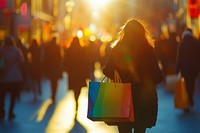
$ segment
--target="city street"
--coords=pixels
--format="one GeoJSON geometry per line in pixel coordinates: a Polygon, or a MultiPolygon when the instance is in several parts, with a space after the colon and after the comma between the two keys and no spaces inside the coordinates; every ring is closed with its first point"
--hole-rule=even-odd
{"type": "MultiPolygon", "coordinates": [[[[8,121],[6,117],[4,121],[0,121],[0,133],[118,133],[116,126],[108,126],[102,122],[94,122],[86,118],[87,112],[87,95],[88,91],[87,87],[82,88],[80,97],[79,98],[79,106],[78,117],[76,121],[74,118],[75,111],[74,105],[75,105],[74,101],[73,92],[68,90],[67,75],[65,72],[62,80],[59,81],[59,88],[57,94],[57,98],[54,104],[49,98],[51,94],[49,87],[49,81],[45,79],[42,82],[42,96],[38,97],[38,99],[34,101],[33,93],[29,92],[23,92],[19,101],[18,100],[15,108],[16,118],[12,121],[8,121]]],[[[163,85],[159,85],[158,88],[159,108],[157,125],[151,129],[147,129],[147,133],[199,133],[200,129],[200,93],[199,89],[196,89],[195,94],[195,103],[194,107],[189,114],[184,114],[182,110],[178,110],[174,108],[173,93],[166,92],[166,91],[163,85]]],[[[7,108],[9,101],[9,96],[8,94],[6,102],[7,108]]]]}
{"type": "MultiPolygon", "coordinates": [[[[156,93],[152,89],[162,76],[158,68],[160,67],[164,76],[165,81],[157,86],[158,98],[158,115],[156,125],[150,129],[146,129],[146,133],[200,133],[200,54],[200,0],[87,0],[0,0],[0,78],[1,88],[0,105],[4,106],[3,99],[5,96],[5,109],[0,108],[0,133],[118,133],[118,126],[110,126],[102,121],[93,121],[87,118],[88,106],[88,86],[78,87],[77,86],[84,84],[84,80],[78,80],[87,77],[100,81],[104,75],[102,69],[105,75],[121,81],[118,77],[112,73],[116,69],[121,74],[123,81],[129,81],[134,80],[134,105],[138,109],[135,113],[139,120],[150,116],[153,120],[148,119],[146,126],[151,124],[155,121],[156,93]],[[191,98],[190,100],[192,108],[189,111],[175,108],[174,89],[171,85],[175,85],[178,73],[187,79],[187,88],[193,88],[193,78],[199,74],[198,81],[195,85],[194,98],[194,107],[191,98]],[[56,86],[55,79],[62,77],[59,81],[56,96],[51,94],[52,90],[54,95],[56,86]],[[10,94],[4,95],[4,89],[14,92],[11,99],[10,94]],[[15,95],[17,98],[13,113],[13,106],[9,109],[9,104],[13,105],[15,95]],[[19,96],[17,92],[12,90],[13,85],[17,89],[22,89],[19,96]],[[77,95],[74,96],[73,88],[77,93],[81,89],[77,104],[77,95]],[[36,90],[34,82],[40,84],[41,90],[36,90]],[[22,88],[19,84],[26,79],[27,80],[22,88]],[[157,66],[156,58],[160,65],[157,66]],[[168,82],[168,76],[170,84],[164,84],[168,82]],[[144,114],[141,110],[147,111],[144,114]],[[142,116],[137,112],[142,112],[142,116]]],[[[113,94],[123,105],[127,106],[119,97],[118,91],[112,90],[113,94]]],[[[106,103],[112,108],[112,115],[115,110],[114,105],[119,105],[114,98],[115,104],[111,104],[106,99],[106,103]]],[[[89,84],[89,79],[86,79],[85,83],[89,84]]],[[[128,93],[123,91],[126,98],[128,93]]],[[[181,96],[185,95],[176,90],[181,96]]],[[[193,90],[188,90],[190,95],[193,90]]],[[[102,95],[100,99],[105,99],[102,95]]],[[[139,123],[133,125],[143,125],[139,123]]],[[[101,110],[97,107],[97,111],[101,110]]]]}

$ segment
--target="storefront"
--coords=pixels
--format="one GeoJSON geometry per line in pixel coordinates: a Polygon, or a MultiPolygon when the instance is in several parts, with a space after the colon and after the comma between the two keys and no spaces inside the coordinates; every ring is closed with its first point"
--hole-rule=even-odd
{"type": "Polygon", "coordinates": [[[2,40],[5,36],[10,34],[13,35],[14,33],[14,26],[13,21],[14,23],[13,19],[14,21],[14,14],[12,10],[5,8],[1,8],[0,11],[0,40],[2,40]]]}

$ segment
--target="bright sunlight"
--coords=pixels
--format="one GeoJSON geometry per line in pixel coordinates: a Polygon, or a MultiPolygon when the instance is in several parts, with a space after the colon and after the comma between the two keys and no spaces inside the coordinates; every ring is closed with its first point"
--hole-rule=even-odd
{"type": "Polygon", "coordinates": [[[90,3],[92,7],[92,8],[97,9],[104,7],[105,5],[112,1],[113,0],[88,0],[90,3]]]}

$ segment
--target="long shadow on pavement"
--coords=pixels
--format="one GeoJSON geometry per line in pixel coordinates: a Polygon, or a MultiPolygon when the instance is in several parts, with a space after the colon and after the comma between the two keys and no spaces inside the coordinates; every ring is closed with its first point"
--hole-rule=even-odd
{"type": "Polygon", "coordinates": [[[71,133],[87,133],[87,130],[82,126],[84,125],[81,125],[75,118],[74,125],[70,131],[68,132],[71,133]]]}

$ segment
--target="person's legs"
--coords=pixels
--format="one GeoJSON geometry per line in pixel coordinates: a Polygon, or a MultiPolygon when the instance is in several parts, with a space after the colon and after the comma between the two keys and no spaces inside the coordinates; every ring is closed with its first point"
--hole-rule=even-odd
{"type": "Polygon", "coordinates": [[[19,89],[19,84],[17,83],[9,83],[7,90],[8,89],[10,93],[10,106],[8,116],[9,119],[11,120],[15,118],[14,109],[17,96],[18,92],[18,91],[20,88],[19,89]]]}
{"type": "Polygon", "coordinates": [[[14,109],[14,107],[16,102],[16,98],[17,94],[16,96],[16,91],[12,90],[11,93],[10,105],[9,112],[9,118],[10,120],[15,118],[14,109]]]}
{"type": "Polygon", "coordinates": [[[195,88],[195,78],[185,78],[186,87],[188,95],[190,106],[194,107],[193,106],[194,102],[193,100],[193,96],[195,88]]]}
{"type": "Polygon", "coordinates": [[[132,133],[132,126],[129,124],[123,123],[118,125],[118,129],[119,133],[132,133]]]}
{"type": "Polygon", "coordinates": [[[53,96],[51,97],[54,103],[55,99],[57,88],[57,79],[51,79],[51,85],[52,95],[53,96]]]}
{"type": "Polygon", "coordinates": [[[141,126],[135,126],[134,129],[134,133],[145,133],[146,132],[146,128],[141,126]]]}
{"type": "Polygon", "coordinates": [[[80,89],[82,88],[76,88],[78,89],[74,89],[74,93],[76,104],[78,104],[78,100],[80,93],[80,89]]]}
{"type": "Polygon", "coordinates": [[[6,94],[4,89],[2,87],[1,89],[2,85],[0,88],[0,120],[4,118],[5,116],[4,104],[5,100],[5,94],[6,94]]]}
{"type": "Polygon", "coordinates": [[[78,102],[79,94],[80,96],[80,91],[81,87],[79,88],[78,86],[75,90],[74,88],[74,92],[75,102],[76,106],[75,104],[76,108],[76,112],[75,117],[77,117],[79,104],[78,102]]]}
{"type": "Polygon", "coordinates": [[[16,82],[14,83],[10,83],[9,88],[9,90],[11,94],[10,104],[9,113],[9,119],[11,120],[15,118],[14,109],[17,97],[19,95],[21,87],[22,87],[22,83],[20,82],[16,82]]]}
{"type": "Polygon", "coordinates": [[[42,95],[41,83],[41,79],[42,78],[38,77],[36,78],[37,90],[37,91],[40,96],[42,95]]]}

